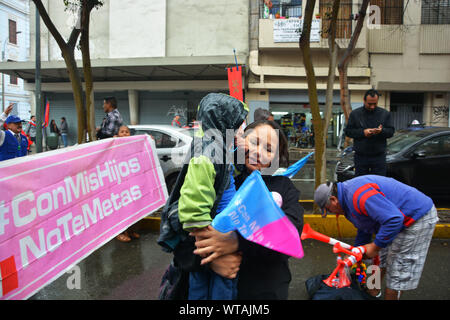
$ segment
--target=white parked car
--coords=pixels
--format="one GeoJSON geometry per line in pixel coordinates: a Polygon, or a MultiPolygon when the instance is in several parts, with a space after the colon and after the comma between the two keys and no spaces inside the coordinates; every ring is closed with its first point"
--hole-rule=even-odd
{"type": "Polygon", "coordinates": [[[190,150],[190,146],[192,139],[192,129],[177,128],[169,125],[130,125],[129,127],[132,135],[147,134],[151,136],[155,141],[158,156],[164,175],[169,195],[183,166],[183,161],[190,150]]]}

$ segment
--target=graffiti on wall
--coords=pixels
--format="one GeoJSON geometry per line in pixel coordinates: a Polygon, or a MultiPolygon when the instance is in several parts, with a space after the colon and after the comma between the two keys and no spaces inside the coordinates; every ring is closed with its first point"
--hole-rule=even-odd
{"type": "Polygon", "coordinates": [[[432,123],[436,123],[448,120],[449,114],[449,107],[447,106],[433,106],[432,109],[432,123]]]}
{"type": "Polygon", "coordinates": [[[182,118],[187,118],[187,109],[186,107],[182,107],[173,105],[173,106],[170,107],[168,112],[167,115],[168,116],[173,117],[177,115],[181,117],[182,118]]]}

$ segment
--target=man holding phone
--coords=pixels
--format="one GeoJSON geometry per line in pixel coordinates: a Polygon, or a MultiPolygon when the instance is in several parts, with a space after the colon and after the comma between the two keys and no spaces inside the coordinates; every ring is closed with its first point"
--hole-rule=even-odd
{"type": "Polygon", "coordinates": [[[386,176],[386,140],[393,136],[395,129],[392,122],[390,112],[377,106],[380,94],[376,90],[372,89],[366,92],[364,96],[364,106],[356,109],[351,112],[349,118],[348,123],[345,129],[345,134],[349,137],[354,139],[354,147],[355,154],[354,158],[355,168],[355,176],[359,176],[363,175],[372,174],[386,176]]]}

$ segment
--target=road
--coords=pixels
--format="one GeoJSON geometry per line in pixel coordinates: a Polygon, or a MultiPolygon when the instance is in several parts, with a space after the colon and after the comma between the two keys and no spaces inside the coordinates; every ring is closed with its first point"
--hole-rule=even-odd
{"type": "MultiPolygon", "coordinates": [[[[81,272],[80,289],[67,289],[67,283],[72,274],[65,274],[30,298],[35,300],[58,299],[80,300],[101,299],[118,299],[123,300],[134,299],[153,300],[157,298],[161,278],[171,259],[171,255],[163,252],[156,243],[157,233],[147,230],[142,230],[141,239],[126,243],[122,243],[114,239],[109,242],[78,264],[81,272]]],[[[415,290],[404,294],[403,299],[417,299],[446,300],[450,299],[450,279],[447,275],[449,270],[450,252],[447,240],[434,239],[431,244],[427,260],[419,287],[415,290]]],[[[329,274],[335,266],[335,257],[328,245],[312,240],[305,240],[303,244],[305,256],[302,260],[291,259],[290,263],[292,274],[292,281],[290,287],[290,300],[301,300],[308,299],[305,287],[305,281],[310,277],[320,274],[329,274]]],[[[301,199],[312,199],[314,187],[313,177],[313,165],[309,162],[293,180],[301,192],[301,199]]],[[[327,171],[327,179],[332,179],[336,159],[335,152],[330,155],[327,171]]],[[[307,203],[303,203],[305,209],[310,210],[307,203]]],[[[351,244],[351,239],[345,240],[351,244]]],[[[441,205],[449,207],[447,203],[441,205]]]]}
{"type": "MultiPolygon", "coordinates": [[[[123,243],[114,239],[109,242],[78,264],[81,274],[80,289],[68,289],[67,282],[71,283],[71,274],[65,274],[31,297],[32,300],[151,300],[157,299],[160,280],[171,259],[171,255],[163,252],[156,243],[157,233],[153,231],[142,230],[140,239],[127,243],[123,243]]],[[[421,281],[417,289],[404,294],[403,298],[410,300],[424,299],[429,300],[450,300],[450,279],[448,275],[448,263],[450,259],[450,251],[448,245],[448,240],[433,240],[431,244],[421,281]]],[[[289,300],[303,300],[308,299],[305,287],[305,281],[310,277],[320,274],[329,274],[335,266],[335,258],[330,246],[313,240],[304,240],[303,244],[305,255],[303,259],[299,260],[292,258],[290,264],[292,275],[289,300]]],[[[346,242],[352,242],[348,238],[346,242]]]]}

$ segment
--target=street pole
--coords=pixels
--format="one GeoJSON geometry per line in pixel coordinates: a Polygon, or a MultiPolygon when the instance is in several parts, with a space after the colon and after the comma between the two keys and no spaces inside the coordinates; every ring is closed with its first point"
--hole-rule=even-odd
{"type": "Polygon", "coordinates": [[[35,76],[35,87],[36,119],[36,153],[42,153],[42,139],[43,141],[42,128],[43,119],[42,112],[41,85],[41,56],[40,33],[40,17],[39,12],[36,7],[35,14],[35,21],[36,19],[35,28],[35,61],[36,65],[35,76]]]}
{"type": "MultiPolygon", "coordinates": [[[[5,110],[5,83],[4,85],[5,80],[4,73],[2,73],[2,78],[1,76],[2,84],[2,112],[6,111],[5,110]]],[[[5,53],[6,52],[2,51],[2,62],[4,62],[4,59],[5,53]]]]}

